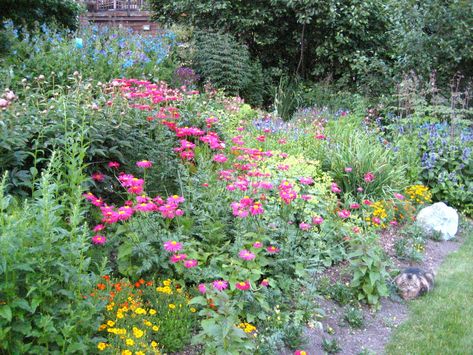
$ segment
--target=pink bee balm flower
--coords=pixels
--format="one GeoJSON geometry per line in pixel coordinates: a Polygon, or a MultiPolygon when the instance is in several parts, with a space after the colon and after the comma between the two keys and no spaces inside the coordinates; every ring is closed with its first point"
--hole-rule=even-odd
{"type": "Polygon", "coordinates": [[[108,167],[110,168],[114,168],[116,169],[120,167],[120,163],[112,161],[108,163],[108,167]]]}
{"type": "Polygon", "coordinates": [[[278,140],[278,144],[282,145],[287,143],[287,140],[283,138],[278,140]]]}
{"type": "Polygon", "coordinates": [[[323,140],[327,138],[326,137],[324,134],[319,134],[315,135],[315,138],[319,140],[323,140]]]}
{"type": "Polygon", "coordinates": [[[337,212],[338,216],[343,219],[345,219],[349,217],[350,217],[351,213],[347,210],[343,209],[343,210],[337,212]]]}
{"type": "Polygon", "coordinates": [[[205,294],[207,290],[206,287],[206,285],[202,283],[198,285],[198,291],[203,294],[205,294]]]}
{"type": "Polygon", "coordinates": [[[299,228],[304,231],[306,231],[310,229],[311,227],[311,225],[307,223],[302,222],[302,223],[299,224],[299,228]]]}
{"type": "Polygon", "coordinates": [[[358,187],[357,190],[359,192],[363,192],[364,191],[362,187],[358,187]]]}
{"type": "Polygon", "coordinates": [[[304,199],[302,200],[308,201],[312,199],[312,196],[308,195],[301,195],[301,199],[304,199]]]}
{"type": "Polygon", "coordinates": [[[95,232],[97,232],[102,230],[106,228],[105,227],[103,224],[99,224],[97,225],[93,228],[94,233],[95,232]]]}
{"type": "Polygon", "coordinates": [[[365,174],[364,177],[365,182],[369,183],[373,181],[375,179],[375,175],[371,172],[369,172],[365,174]]]}
{"type": "Polygon", "coordinates": [[[364,200],[363,203],[365,205],[370,206],[374,203],[368,200],[364,200]]]}
{"type": "Polygon", "coordinates": [[[352,167],[347,167],[343,170],[347,173],[353,172],[352,171],[352,167]]]}
{"type": "Polygon", "coordinates": [[[106,240],[106,237],[101,235],[96,235],[92,237],[92,243],[96,245],[101,245],[105,244],[106,240]]]}
{"type": "Polygon", "coordinates": [[[261,136],[256,137],[257,140],[261,142],[264,142],[266,138],[264,135],[259,135],[261,136]]]}
{"type": "Polygon", "coordinates": [[[176,263],[180,261],[185,260],[187,258],[187,254],[175,254],[170,257],[170,262],[172,263],[176,263]]]}
{"type": "Polygon", "coordinates": [[[244,260],[249,261],[255,259],[256,255],[253,253],[245,249],[239,252],[239,257],[244,260]]]}
{"type": "Polygon", "coordinates": [[[360,205],[358,203],[354,203],[350,205],[350,209],[359,209],[360,207],[360,205]]]}
{"type": "Polygon", "coordinates": [[[262,287],[266,287],[269,286],[269,280],[267,279],[263,279],[260,284],[262,287]]]}
{"type": "Polygon", "coordinates": [[[184,267],[189,268],[193,268],[197,266],[198,264],[197,260],[191,259],[189,260],[185,260],[184,263],[184,267]]]}
{"type": "Polygon", "coordinates": [[[294,355],[309,355],[306,351],[302,350],[296,350],[294,353],[294,355]]]}
{"type": "Polygon", "coordinates": [[[225,163],[228,159],[225,155],[221,154],[216,154],[215,156],[214,154],[213,161],[220,163],[225,163]]]}
{"type": "Polygon", "coordinates": [[[377,225],[381,224],[381,222],[380,218],[376,217],[373,217],[372,219],[373,223],[377,225]]]}
{"type": "Polygon", "coordinates": [[[257,249],[262,247],[263,245],[261,242],[257,241],[254,243],[253,242],[253,247],[257,249]]]}
{"type": "Polygon", "coordinates": [[[312,223],[316,225],[319,225],[323,223],[324,219],[322,217],[318,216],[317,217],[313,217],[312,219],[312,223]]]}
{"type": "Polygon", "coordinates": [[[266,249],[268,253],[273,254],[277,253],[281,250],[280,249],[274,246],[268,246],[266,249]]]}
{"type": "Polygon", "coordinates": [[[151,161],[145,160],[141,160],[143,161],[139,161],[135,164],[139,167],[142,168],[151,168],[153,164],[151,161]]]}
{"type": "Polygon", "coordinates": [[[215,289],[219,291],[222,291],[228,287],[228,282],[224,280],[217,280],[213,282],[212,285],[214,288],[215,289]]]}
{"type": "Polygon", "coordinates": [[[353,232],[357,234],[361,231],[359,227],[356,226],[352,228],[353,232]]]}
{"type": "Polygon", "coordinates": [[[341,192],[342,191],[339,186],[335,183],[332,183],[331,186],[331,190],[332,192],[337,194],[341,192]]]}
{"type": "Polygon", "coordinates": [[[400,200],[404,200],[405,198],[402,194],[396,193],[394,193],[394,197],[400,200]]]}
{"type": "Polygon", "coordinates": [[[106,176],[102,173],[100,172],[96,172],[92,174],[91,177],[94,180],[100,182],[104,181],[105,177],[106,176]]]}
{"type": "Polygon", "coordinates": [[[251,286],[248,280],[247,281],[237,282],[235,285],[236,288],[243,291],[249,290],[251,286]]]}
{"type": "Polygon", "coordinates": [[[176,241],[166,241],[164,244],[164,249],[169,252],[176,252],[182,249],[182,243],[180,243],[176,241]]]}
{"type": "Polygon", "coordinates": [[[390,221],[390,225],[395,226],[399,225],[398,224],[398,222],[394,220],[392,221],[390,221]]]}

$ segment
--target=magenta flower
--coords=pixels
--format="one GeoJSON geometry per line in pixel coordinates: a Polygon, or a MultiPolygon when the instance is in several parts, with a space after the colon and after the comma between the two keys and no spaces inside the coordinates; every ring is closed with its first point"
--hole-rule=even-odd
{"type": "Polygon", "coordinates": [[[357,190],[359,192],[363,192],[364,191],[362,187],[358,187],[357,190]]]}
{"type": "Polygon", "coordinates": [[[228,159],[225,155],[221,154],[215,154],[213,158],[213,162],[214,161],[218,163],[225,163],[228,159]]]}
{"type": "Polygon", "coordinates": [[[399,225],[398,224],[398,222],[394,220],[392,221],[390,221],[390,225],[395,226],[399,225]]]}
{"type": "Polygon", "coordinates": [[[100,182],[104,181],[105,177],[106,176],[102,173],[100,172],[96,172],[92,174],[91,177],[94,181],[96,181],[100,182]]]}
{"type": "Polygon", "coordinates": [[[228,287],[228,282],[224,280],[217,280],[212,283],[214,289],[219,290],[217,291],[222,291],[228,287]]]}
{"type": "Polygon", "coordinates": [[[337,194],[341,192],[342,191],[339,186],[335,183],[332,183],[331,186],[331,190],[332,192],[337,194]]]}
{"type": "Polygon", "coordinates": [[[198,264],[197,260],[191,259],[189,260],[185,260],[184,263],[184,267],[189,268],[193,268],[197,266],[198,264]]]}
{"type": "Polygon", "coordinates": [[[375,175],[371,172],[369,172],[365,174],[364,177],[365,182],[369,183],[373,181],[375,179],[375,175]]]}
{"type": "Polygon", "coordinates": [[[114,168],[116,169],[120,167],[120,163],[112,161],[108,163],[108,167],[110,168],[114,168]]]}
{"type": "Polygon", "coordinates": [[[264,142],[266,138],[264,135],[259,135],[261,136],[256,137],[257,140],[261,142],[264,142]]]}
{"type": "Polygon", "coordinates": [[[239,252],[239,257],[244,260],[249,261],[255,259],[256,255],[253,253],[245,249],[244,249],[239,252]]]}
{"type": "Polygon", "coordinates": [[[153,164],[151,161],[145,160],[141,160],[143,161],[139,161],[135,164],[139,167],[142,168],[151,168],[153,164]]]}
{"type": "Polygon", "coordinates": [[[101,245],[105,244],[106,240],[106,237],[101,235],[96,235],[92,237],[92,243],[96,245],[101,245]]]}
{"type": "Polygon", "coordinates": [[[273,254],[275,254],[279,252],[280,250],[280,249],[274,246],[268,246],[266,249],[268,253],[273,254]]]}
{"type": "Polygon", "coordinates": [[[314,180],[310,177],[303,177],[299,179],[299,182],[304,185],[309,185],[314,183],[314,180]]]}
{"type": "Polygon", "coordinates": [[[237,282],[235,285],[236,288],[243,291],[249,290],[251,286],[248,280],[247,281],[241,282],[237,282]]]}
{"type": "Polygon", "coordinates": [[[266,287],[269,286],[269,280],[267,279],[263,279],[260,284],[262,287],[266,287]]]}
{"type": "Polygon", "coordinates": [[[344,169],[346,173],[348,173],[352,172],[353,168],[352,170],[352,167],[347,167],[344,169]]]}
{"type": "Polygon", "coordinates": [[[198,291],[203,294],[205,294],[207,290],[206,285],[202,283],[198,285],[198,291]]]}
{"type": "Polygon", "coordinates": [[[299,228],[304,231],[306,231],[310,229],[311,227],[311,225],[307,223],[302,222],[302,223],[299,224],[299,228]]]}
{"type": "Polygon", "coordinates": [[[255,202],[250,208],[250,212],[253,216],[263,214],[264,212],[264,208],[263,210],[262,206],[260,202],[255,202]]]}
{"type": "Polygon", "coordinates": [[[369,206],[373,204],[374,203],[368,200],[364,200],[363,203],[365,205],[369,206]]]}
{"type": "Polygon", "coordinates": [[[350,209],[359,209],[360,207],[360,205],[358,203],[354,203],[350,205],[350,209]]]}
{"type": "Polygon", "coordinates": [[[180,243],[176,241],[166,241],[164,244],[164,249],[169,252],[176,252],[182,249],[182,243],[180,243]]]}
{"type": "Polygon", "coordinates": [[[317,217],[313,217],[312,219],[312,223],[316,225],[319,225],[323,223],[324,219],[322,217],[318,216],[317,217]]]}
{"type": "Polygon", "coordinates": [[[315,138],[319,140],[323,140],[327,138],[326,137],[324,134],[319,134],[315,135],[315,138]]]}
{"type": "Polygon", "coordinates": [[[361,231],[359,227],[356,226],[352,228],[353,232],[357,234],[361,231]]]}
{"type": "Polygon", "coordinates": [[[349,217],[350,217],[351,213],[347,210],[343,209],[343,210],[337,212],[338,216],[343,219],[345,219],[349,217]]]}
{"type": "Polygon", "coordinates": [[[187,258],[187,254],[175,254],[170,257],[170,262],[172,263],[176,263],[180,261],[185,260],[187,258]]]}
{"type": "Polygon", "coordinates": [[[373,217],[372,219],[373,223],[377,225],[381,224],[381,222],[380,218],[376,217],[373,217]]]}
{"type": "Polygon", "coordinates": [[[394,197],[400,200],[404,200],[405,198],[402,194],[396,193],[394,193],[394,197]]]}
{"type": "Polygon", "coordinates": [[[257,249],[262,247],[263,245],[261,242],[257,241],[253,243],[253,247],[257,249]]]}
{"type": "Polygon", "coordinates": [[[287,143],[287,140],[283,138],[278,140],[278,144],[282,145],[287,143]]]}
{"type": "Polygon", "coordinates": [[[103,224],[99,224],[97,225],[93,228],[94,233],[95,232],[97,232],[102,230],[106,228],[105,227],[103,224]]]}

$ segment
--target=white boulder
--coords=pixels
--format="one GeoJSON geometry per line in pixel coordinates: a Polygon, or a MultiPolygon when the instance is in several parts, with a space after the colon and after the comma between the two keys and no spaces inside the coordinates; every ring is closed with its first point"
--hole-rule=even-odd
{"type": "Polygon", "coordinates": [[[423,208],[418,214],[416,219],[417,223],[423,230],[427,236],[431,236],[435,233],[439,233],[442,240],[448,240],[453,239],[458,229],[459,217],[457,211],[453,208],[448,206],[441,201],[430,206],[423,208]]]}

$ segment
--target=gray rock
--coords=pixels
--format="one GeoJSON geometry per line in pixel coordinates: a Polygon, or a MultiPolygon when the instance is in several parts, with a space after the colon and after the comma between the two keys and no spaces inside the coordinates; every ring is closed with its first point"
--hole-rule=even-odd
{"type": "Polygon", "coordinates": [[[457,211],[441,201],[430,206],[423,208],[418,214],[416,219],[417,223],[423,230],[427,236],[431,236],[435,233],[440,233],[441,238],[444,240],[449,240],[453,238],[457,232],[459,217],[457,211]]]}

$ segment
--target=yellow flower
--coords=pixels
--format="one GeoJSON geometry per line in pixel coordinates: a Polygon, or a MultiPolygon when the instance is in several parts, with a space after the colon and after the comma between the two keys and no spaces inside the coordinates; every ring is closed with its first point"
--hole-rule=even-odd
{"type": "Polygon", "coordinates": [[[144,320],[144,324],[149,327],[153,325],[152,324],[150,321],[144,320]]]}
{"type": "Polygon", "coordinates": [[[98,350],[101,351],[105,350],[105,349],[107,346],[107,344],[103,342],[99,342],[97,345],[98,350]]]}
{"type": "Polygon", "coordinates": [[[170,286],[171,285],[171,281],[172,280],[168,279],[164,281],[163,280],[163,285],[166,286],[170,286]]]}
{"type": "Polygon", "coordinates": [[[110,311],[114,308],[115,304],[113,301],[111,304],[110,302],[109,306],[108,304],[106,308],[109,312],[110,311]]]}
{"type": "Polygon", "coordinates": [[[152,309],[150,309],[149,312],[150,315],[155,315],[157,313],[156,310],[152,309]]]}
{"type": "Polygon", "coordinates": [[[135,355],[144,355],[146,354],[142,351],[139,351],[135,352],[135,355]]]}
{"type": "Polygon", "coordinates": [[[103,324],[99,326],[98,331],[101,331],[107,328],[107,325],[105,324],[103,324]]]}
{"type": "Polygon", "coordinates": [[[107,324],[109,327],[113,327],[115,324],[115,322],[111,320],[109,320],[108,322],[107,320],[107,324]]]}
{"type": "Polygon", "coordinates": [[[168,307],[171,309],[175,309],[176,307],[176,305],[175,305],[171,303],[170,305],[169,303],[168,307]]]}
{"type": "Polygon", "coordinates": [[[156,290],[158,292],[171,295],[173,293],[171,288],[168,286],[164,286],[166,287],[157,287],[156,290]]]}
{"type": "Polygon", "coordinates": [[[135,311],[136,314],[145,314],[147,313],[145,309],[141,308],[137,308],[135,311]]]}
{"type": "Polygon", "coordinates": [[[156,348],[158,345],[159,344],[155,341],[152,341],[151,343],[151,347],[156,348]]]}
{"type": "Polygon", "coordinates": [[[121,355],[132,355],[132,351],[128,350],[122,350],[121,355]]]}
{"type": "Polygon", "coordinates": [[[156,326],[156,325],[152,327],[152,330],[156,332],[159,331],[159,326],[156,326]]]}
{"type": "Polygon", "coordinates": [[[123,313],[119,311],[118,311],[116,315],[117,318],[119,319],[123,319],[124,317],[123,313]]]}
{"type": "Polygon", "coordinates": [[[192,307],[191,306],[190,311],[193,313],[197,312],[196,311],[196,309],[192,307]]]}
{"type": "Polygon", "coordinates": [[[136,327],[133,327],[133,334],[135,337],[136,338],[140,338],[144,335],[144,331],[143,331],[140,329],[136,327]]]}
{"type": "Polygon", "coordinates": [[[127,340],[126,338],[126,345],[131,346],[133,346],[135,343],[133,339],[128,338],[127,340]]]}

